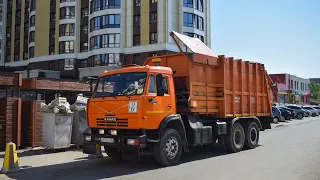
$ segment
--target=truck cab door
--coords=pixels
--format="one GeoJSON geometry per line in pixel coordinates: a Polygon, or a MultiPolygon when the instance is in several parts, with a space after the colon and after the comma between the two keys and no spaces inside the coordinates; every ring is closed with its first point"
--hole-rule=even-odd
{"type": "Polygon", "coordinates": [[[163,80],[164,96],[157,96],[156,89],[156,75],[154,74],[150,74],[149,76],[149,80],[146,98],[148,99],[144,102],[147,102],[146,107],[147,128],[150,129],[157,129],[164,118],[169,115],[175,113],[174,92],[170,82],[170,76],[166,75],[163,75],[163,80]]]}

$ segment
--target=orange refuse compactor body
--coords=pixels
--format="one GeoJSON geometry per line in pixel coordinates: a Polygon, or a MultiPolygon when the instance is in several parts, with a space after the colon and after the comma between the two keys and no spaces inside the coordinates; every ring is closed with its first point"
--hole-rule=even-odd
{"type": "Polygon", "coordinates": [[[139,160],[142,153],[153,153],[157,161],[162,165],[169,166],[177,163],[182,152],[188,152],[190,146],[202,146],[218,142],[224,149],[230,152],[240,152],[244,147],[254,149],[259,143],[259,131],[272,128],[270,124],[272,119],[270,86],[272,82],[265,69],[263,64],[239,60],[223,56],[218,56],[200,40],[188,37],[173,31],[170,35],[180,51],[180,53],[148,58],[143,66],[133,65],[127,65],[122,68],[102,73],[99,77],[94,92],[87,104],[87,121],[90,128],[84,134],[83,152],[87,154],[96,154],[98,146],[103,146],[109,157],[119,159],[132,159],[139,160]]]}

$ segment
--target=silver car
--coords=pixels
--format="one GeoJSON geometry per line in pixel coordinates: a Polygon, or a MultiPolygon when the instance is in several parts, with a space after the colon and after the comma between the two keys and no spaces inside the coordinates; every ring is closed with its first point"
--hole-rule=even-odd
{"type": "Polygon", "coordinates": [[[319,116],[319,111],[311,106],[302,106],[302,108],[310,112],[311,112],[312,117],[319,116]]]}

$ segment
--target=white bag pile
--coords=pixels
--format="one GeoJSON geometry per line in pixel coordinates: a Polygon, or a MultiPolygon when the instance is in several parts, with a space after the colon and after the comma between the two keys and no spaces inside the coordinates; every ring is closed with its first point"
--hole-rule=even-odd
{"type": "Polygon", "coordinates": [[[66,98],[62,97],[59,97],[53,100],[47,106],[45,103],[41,103],[41,107],[44,112],[55,113],[72,113],[72,111],[70,109],[70,104],[68,103],[66,98]]]}
{"type": "Polygon", "coordinates": [[[70,107],[71,110],[74,111],[85,111],[86,109],[86,107],[88,99],[87,97],[83,97],[83,94],[78,94],[76,102],[72,105],[70,107]]]}

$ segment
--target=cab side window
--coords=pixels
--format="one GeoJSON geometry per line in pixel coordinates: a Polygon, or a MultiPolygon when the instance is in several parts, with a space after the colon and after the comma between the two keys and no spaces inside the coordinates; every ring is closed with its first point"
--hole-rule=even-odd
{"type": "Polygon", "coordinates": [[[168,82],[167,77],[163,77],[163,84],[164,92],[165,94],[169,94],[168,91],[168,82]]]}
{"type": "Polygon", "coordinates": [[[154,75],[150,75],[150,76],[149,80],[150,78],[149,83],[149,88],[148,93],[156,93],[155,86],[155,79],[154,75]]]}

